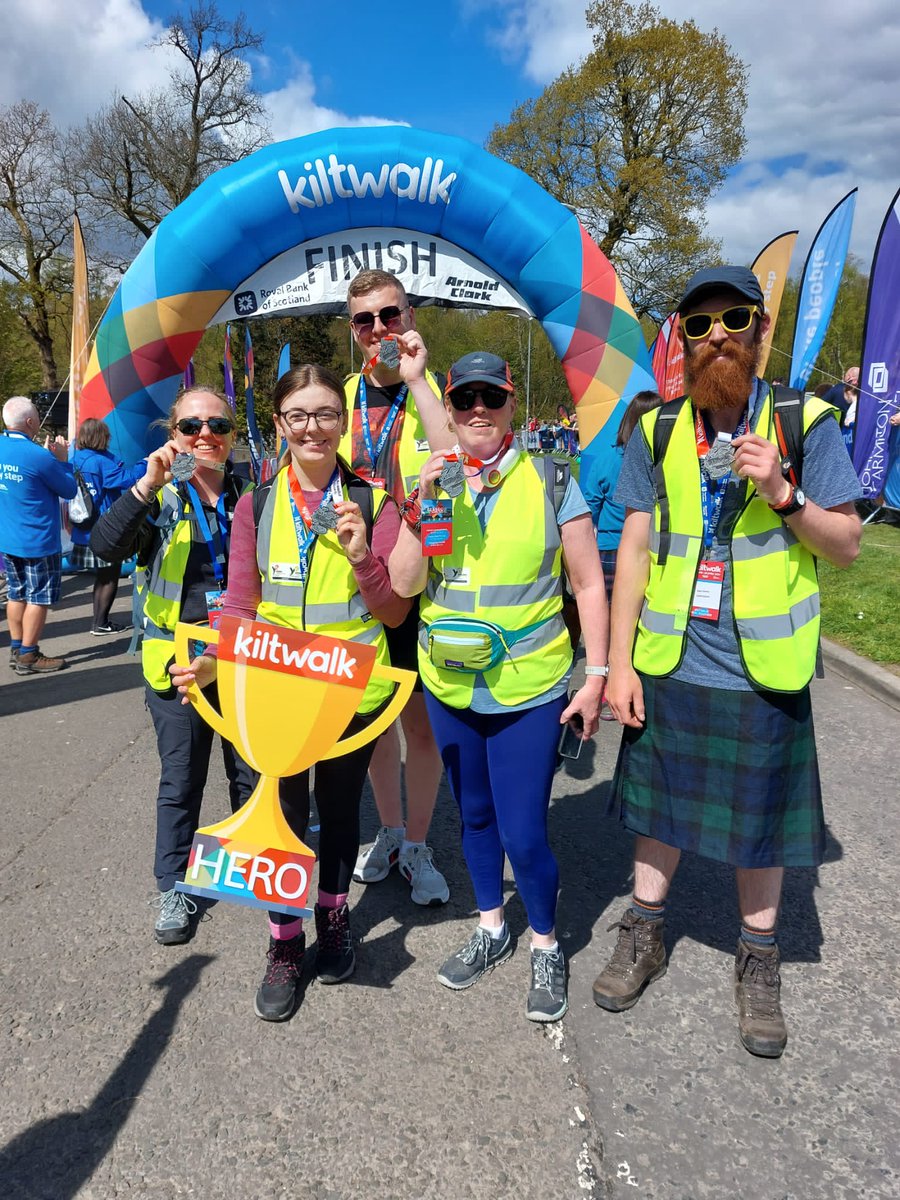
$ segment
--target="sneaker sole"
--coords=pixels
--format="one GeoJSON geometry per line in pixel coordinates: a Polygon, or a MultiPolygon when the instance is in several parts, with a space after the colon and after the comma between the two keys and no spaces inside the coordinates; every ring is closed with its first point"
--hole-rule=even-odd
{"type": "Polygon", "coordinates": [[[355,868],[352,874],[352,878],[355,882],[363,884],[379,882],[387,878],[393,868],[397,866],[397,859],[389,863],[385,871],[366,874],[365,870],[358,872],[355,868]]]}
{"type": "Polygon", "coordinates": [[[493,970],[507,961],[513,954],[514,947],[512,942],[505,952],[479,974],[475,976],[470,980],[463,982],[457,982],[451,981],[438,972],[437,977],[439,982],[448,989],[456,991],[463,990],[473,986],[493,970]]]}
{"type": "Polygon", "coordinates": [[[293,1014],[296,1008],[296,997],[287,1011],[277,1014],[269,1014],[262,1012],[255,998],[254,1003],[254,1011],[256,1016],[265,1022],[274,1023],[282,1022],[288,1020],[293,1014]]]}
{"type": "Polygon", "coordinates": [[[531,1012],[526,1009],[526,1019],[539,1023],[549,1023],[560,1020],[568,1011],[568,1000],[566,999],[561,1008],[554,1013],[550,1014],[538,1011],[531,1012]]]}
{"type": "MultiPolygon", "coordinates": [[[[450,897],[449,886],[445,895],[439,896],[432,896],[426,899],[419,898],[413,889],[410,894],[411,899],[416,905],[427,907],[438,907],[447,903],[450,897]]],[[[411,885],[412,881],[406,875],[401,868],[400,873],[407,883],[411,885]]]]}
{"type": "Polygon", "coordinates": [[[624,999],[593,991],[593,996],[595,1004],[607,1011],[616,1012],[626,1011],[636,1004],[649,984],[665,975],[667,971],[667,962],[665,962],[644,981],[637,993],[630,997],[624,999]]]}
{"type": "Polygon", "coordinates": [[[24,677],[30,675],[39,675],[56,673],[67,668],[68,663],[58,667],[48,668],[25,667],[24,669],[17,663],[14,668],[17,675],[24,677]]]}
{"type": "Polygon", "coordinates": [[[187,942],[190,938],[190,927],[182,929],[164,930],[155,930],[155,936],[158,944],[165,945],[181,944],[187,942]]]}
{"type": "Polygon", "coordinates": [[[327,975],[321,975],[316,970],[316,976],[317,982],[327,986],[338,984],[346,980],[354,973],[356,965],[355,953],[354,952],[353,960],[346,971],[339,976],[327,975]]]}

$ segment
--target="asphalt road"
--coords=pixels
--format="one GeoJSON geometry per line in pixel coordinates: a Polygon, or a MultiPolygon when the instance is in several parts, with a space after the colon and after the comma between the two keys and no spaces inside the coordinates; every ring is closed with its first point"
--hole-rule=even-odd
{"type": "MultiPolygon", "coordinates": [[[[438,986],[434,971],[472,928],[472,896],[459,852],[455,806],[442,788],[431,839],[453,894],[444,910],[417,909],[397,875],[351,895],[358,971],[343,987],[307,986],[298,1012],[287,1025],[265,1025],[252,1014],[253,995],[265,964],[266,927],[259,912],[223,903],[213,908],[185,947],[158,947],[152,937],[152,838],[157,759],[136,661],[123,654],[129,640],[88,637],[89,581],[70,577],[42,644],[47,653],[67,652],[72,669],[44,679],[0,675],[4,837],[0,857],[3,1084],[0,1094],[0,1197],[4,1200],[88,1200],[254,1197],[330,1200],[365,1197],[573,1200],[577,1197],[756,1198],[900,1197],[897,1036],[900,975],[896,932],[898,712],[835,675],[814,686],[814,698],[829,826],[829,862],[818,871],[793,871],[786,890],[781,939],[789,1047],[779,1062],[752,1059],[738,1044],[730,985],[738,915],[729,872],[697,859],[683,862],[669,908],[670,969],[631,1012],[615,1016],[594,1007],[589,989],[613,942],[606,928],[620,914],[630,889],[630,841],[604,811],[618,737],[608,724],[587,757],[558,778],[550,825],[561,868],[560,930],[572,963],[571,1008],[566,1021],[543,1030],[523,1020],[528,968],[526,920],[510,879],[509,923],[523,944],[511,961],[466,994],[438,986]]],[[[213,763],[203,819],[225,816],[221,766],[213,763]]],[[[378,821],[366,796],[363,831],[373,837],[378,821]]],[[[127,583],[116,612],[128,612],[127,583]]]]}

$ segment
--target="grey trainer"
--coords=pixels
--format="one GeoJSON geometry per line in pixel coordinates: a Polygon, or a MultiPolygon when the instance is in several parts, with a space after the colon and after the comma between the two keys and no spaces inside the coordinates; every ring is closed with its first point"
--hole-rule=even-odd
{"type": "Polygon", "coordinates": [[[454,990],[461,990],[472,986],[483,976],[508,959],[513,952],[513,944],[508,927],[503,938],[495,939],[485,930],[479,927],[474,932],[467,943],[457,952],[445,961],[438,973],[438,979],[445,986],[454,990]]]}
{"type": "Polygon", "coordinates": [[[159,909],[159,915],[155,923],[155,933],[157,942],[164,945],[184,943],[190,936],[190,918],[197,913],[197,905],[189,896],[173,887],[150,902],[150,906],[159,909]]]}
{"type": "Polygon", "coordinates": [[[538,1022],[551,1022],[561,1019],[568,1009],[567,990],[567,964],[561,947],[554,951],[532,947],[531,955],[532,984],[526,1001],[526,1018],[538,1022]]]}
{"type": "Polygon", "coordinates": [[[394,833],[390,828],[382,826],[379,830],[374,843],[359,854],[352,875],[355,881],[361,883],[377,882],[386,878],[392,867],[397,865],[403,837],[394,833]]]}

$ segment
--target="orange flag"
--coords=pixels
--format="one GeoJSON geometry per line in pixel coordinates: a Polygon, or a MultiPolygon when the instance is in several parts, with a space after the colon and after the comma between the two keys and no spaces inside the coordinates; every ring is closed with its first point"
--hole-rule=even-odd
{"type": "Polygon", "coordinates": [[[72,324],[69,383],[68,439],[73,442],[78,431],[81,395],[88,363],[90,332],[89,299],[86,255],[80,222],[76,212],[74,218],[72,324]]]}
{"type": "MultiPolygon", "coordinates": [[[[763,343],[758,371],[760,378],[764,375],[770,353],[778,315],[794,247],[799,231],[788,231],[770,241],[758,255],[751,268],[759,281],[764,297],[766,310],[771,318],[769,331],[763,343]]],[[[784,372],[785,377],[790,375],[789,365],[784,372]]]]}

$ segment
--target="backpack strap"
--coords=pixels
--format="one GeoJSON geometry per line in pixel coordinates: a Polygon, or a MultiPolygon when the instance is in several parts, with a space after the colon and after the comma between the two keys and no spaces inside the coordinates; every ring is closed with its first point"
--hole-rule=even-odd
{"type": "Polygon", "coordinates": [[[540,462],[543,473],[546,494],[558,518],[569,482],[570,468],[570,463],[545,456],[540,458],[532,459],[536,463],[540,462]]]}
{"type": "Polygon", "coordinates": [[[781,467],[783,476],[795,487],[800,485],[802,477],[803,449],[803,406],[805,402],[804,393],[797,389],[776,385],[773,389],[773,423],[778,447],[782,457],[781,467]]]}
{"type": "MultiPolygon", "coordinates": [[[[341,470],[342,483],[346,486],[351,497],[359,506],[361,515],[365,524],[367,545],[371,548],[372,534],[374,523],[374,498],[370,484],[351,470],[343,460],[338,459],[341,470]]],[[[254,489],[252,496],[254,527],[257,535],[262,514],[268,496],[278,477],[277,474],[254,489]]]]}
{"type": "Polygon", "coordinates": [[[682,396],[666,403],[658,410],[653,432],[652,462],[654,475],[654,481],[659,509],[659,546],[657,560],[659,567],[665,566],[671,543],[670,516],[670,505],[663,468],[663,460],[674,430],[675,423],[688,397],[682,396]]]}

